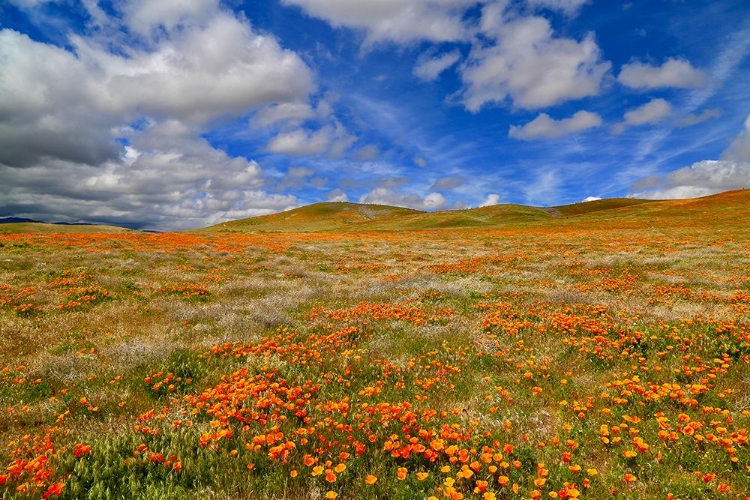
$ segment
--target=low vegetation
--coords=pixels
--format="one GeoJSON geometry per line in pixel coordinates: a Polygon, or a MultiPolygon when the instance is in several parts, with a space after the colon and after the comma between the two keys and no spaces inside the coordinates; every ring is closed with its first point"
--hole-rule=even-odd
{"type": "Polygon", "coordinates": [[[745,499],[750,491],[750,232],[750,194],[742,191],[697,200],[640,203],[602,202],[547,211],[507,206],[454,214],[423,214],[398,209],[349,206],[357,215],[318,207],[297,212],[307,223],[283,222],[289,213],[188,234],[16,233],[0,235],[0,491],[3,498],[286,499],[720,498],[745,499]]]}

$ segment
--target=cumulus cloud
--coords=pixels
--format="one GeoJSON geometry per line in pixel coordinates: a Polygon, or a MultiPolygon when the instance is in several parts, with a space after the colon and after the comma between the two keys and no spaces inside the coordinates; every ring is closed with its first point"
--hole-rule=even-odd
{"type": "Polygon", "coordinates": [[[500,196],[497,194],[489,194],[485,200],[478,206],[481,207],[485,207],[497,205],[500,203],[500,196]]]}
{"type": "Polygon", "coordinates": [[[302,129],[298,129],[293,131],[280,133],[270,141],[267,147],[270,152],[302,156],[303,155],[309,155],[320,154],[326,151],[330,145],[332,138],[332,131],[329,127],[314,132],[302,129]]]}
{"type": "Polygon", "coordinates": [[[169,0],[129,0],[122,3],[122,8],[128,26],[132,31],[145,35],[149,35],[156,29],[163,28],[169,31],[182,24],[193,21],[208,18],[218,10],[219,0],[183,0],[176,2],[169,0]]]}
{"type": "MultiPolygon", "coordinates": [[[[261,167],[251,159],[230,156],[210,145],[201,135],[210,121],[229,116],[243,116],[267,104],[303,104],[316,87],[312,72],[298,55],[281,47],[273,37],[256,33],[247,21],[221,9],[215,1],[191,0],[171,9],[163,8],[168,2],[133,1],[118,5],[125,13],[122,20],[132,32],[143,32],[142,42],[127,40],[121,26],[116,37],[108,37],[97,31],[93,37],[70,35],[68,49],[35,41],[11,29],[0,30],[0,59],[3,67],[0,82],[0,210],[6,213],[25,213],[40,219],[97,220],[126,223],[141,221],[146,228],[181,229],[227,219],[261,214],[296,206],[296,197],[265,193],[261,167]]],[[[109,17],[106,21],[118,24],[119,18],[109,17]]]]}
{"type": "Polygon", "coordinates": [[[706,73],[693,67],[688,60],[670,58],[660,66],[655,66],[637,61],[622,66],[618,79],[620,83],[628,87],[638,89],[669,88],[700,88],[705,86],[708,81],[706,73]]]}
{"type": "Polygon", "coordinates": [[[387,188],[379,187],[362,196],[359,201],[361,203],[396,206],[421,210],[441,210],[446,206],[447,200],[442,194],[433,192],[423,197],[413,193],[400,193],[387,188]]]}
{"type": "MultiPolygon", "coordinates": [[[[360,0],[356,2],[337,0],[281,0],[286,5],[301,7],[308,14],[328,21],[331,25],[363,29],[366,33],[365,47],[375,42],[388,41],[397,43],[463,41],[472,42],[473,47],[466,62],[458,67],[464,86],[454,97],[472,112],[478,111],[483,105],[502,102],[509,98],[515,106],[526,109],[537,109],[580,98],[598,95],[604,75],[609,71],[611,64],[601,60],[601,52],[591,32],[580,40],[555,36],[549,21],[542,16],[520,16],[511,1],[484,2],[477,0],[360,0]],[[468,20],[466,12],[477,5],[483,5],[481,18],[478,23],[468,20]]],[[[430,51],[418,60],[413,72],[419,79],[434,81],[441,73],[459,62],[462,53],[456,50],[437,55],[430,51]]],[[[559,11],[569,15],[576,13],[588,0],[528,0],[529,5],[534,8],[559,11]]]]}
{"type": "Polygon", "coordinates": [[[455,50],[450,52],[438,55],[433,57],[425,56],[420,57],[413,71],[414,75],[421,80],[430,81],[437,79],[440,74],[457,63],[461,56],[459,50],[455,50]]]}
{"type": "Polygon", "coordinates": [[[744,123],[744,127],[738,136],[734,139],[729,147],[722,155],[722,159],[727,161],[750,162],[750,116],[748,116],[744,123]]]}
{"type": "Polygon", "coordinates": [[[602,198],[595,196],[589,196],[585,198],[582,202],[583,203],[594,201],[598,201],[602,199],[602,198]]]}
{"type": "MultiPolygon", "coordinates": [[[[16,131],[12,141],[18,143],[20,134],[33,138],[37,132],[47,139],[36,141],[39,147],[50,144],[91,140],[97,145],[84,144],[76,150],[97,162],[104,156],[112,158],[112,145],[105,140],[111,127],[143,115],[158,118],[173,118],[200,123],[229,114],[241,114],[265,103],[303,100],[314,88],[312,73],[297,55],[281,48],[273,38],[255,34],[247,24],[229,15],[220,15],[203,28],[181,32],[175,40],[167,40],[155,51],[132,52],[131,58],[114,54],[81,37],[71,37],[75,52],[33,41],[27,36],[8,29],[0,31],[0,58],[4,63],[4,77],[0,82],[0,114],[3,125],[11,124],[16,131]],[[79,134],[75,127],[86,127],[79,134]]],[[[25,147],[32,155],[37,148],[25,147]]]]}
{"type": "Polygon", "coordinates": [[[79,37],[73,38],[80,60],[90,68],[89,74],[96,82],[96,69],[103,68],[106,76],[101,84],[103,106],[114,112],[126,112],[137,108],[152,116],[177,118],[202,123],[224,115],[239,115],[267,103],[297,101],[305,99],[315,86],[311,71],[295,53],[281,48],[274,38],[254,33],[249,25],[228,14],[219,14],[204,27],[180,32],[153,52],[136,53],[128,59],[111,54],[79,37]]]}
{"type": "Polygon", "coordinates": [[[52,159],[19,169],[0,164],[0,210],[27,214],[35,218],[71,221],[104,221],[126,224],[137,223],[140,227],[176,230],[202,226],[232,219],[269,213],[297,206],[297,199],[292,196],[269,194],[261,189],[265,182],[261,168],[256,162],[240,157],[232,157],[214,148],[206,141],[197,137],[195,131],[177,121],[152,122],[144,130],[131,133],[132,145],[125,148],[120,157],[95,165],[52,159]]]}
{"type": "Polygon", "coordinates": [[[517,108],[537,109],[584,97],[598,95],[604,75],[609,71],[611,64],[600,60],[600,50],[591,32],[581,40],[556,37],[548,20],[541,17],[525,17],[509,18],[504,12],[502,5],[492,4],[484,8],[480,26],[483,34],[495,42],[490,45],[475,44],[466,63],[462,67],[461,73],[464,84],[461,99],[465,107],[472,112],[477,112],[483,105],[502,102],[509,98],[517,108]]]}
{"type": "Polygon", "coordinates": [[[671,105],[664,99],[658,98],[652,100],[645,104],[637,108],[627,111],[624,115],[625,122],[629,125],[655,124],[662,120],[671,113],[671,105]]]}
{"type": "Polygon", "coordinates": [[[577,111],[572,117],[560,120],[555,120],[543,112],[530,122],[522,126],[511,126],[509,132],[509,137],[522,140],[549,139],[558,138],[591,128],[599,127],[602,123],[602,119],[598,114],[586,111],[577,111]]]}
{"type": "Polygon", "coordinates": [[[365,30],[367,44],[385,41],[404,43],[425,40],[437,42],[462,40],[468,37],[468,29],[462,20],[464,10],[477,3],[476,0],[359,0],[355,1],[341,0],[282,0],[283,4],[301,7],[308,15],[326,20],[335,27],[346,27],[365,30]]]}
{"type": "Polygon", "coordinates": [[[251,125],[259,127],[267,127],[281,123],[288,126],[299,126],[304,122],[315,117],[317,112],[307,103],[299,103],[292,102],[288,103],[284,103],[268,105],[257,112],[252,120],[251,125]]]}
{"type": "Polygon", "coordinates": [[[718,160],[704,160],[687,167],[679,169],[665,176],[661,181],[658,188],[632,194],[632,197],[650,199],[679,199],[700,197],[735,189],[750,188],[750,163],[718,160]]]}
{"type": "Polygon", "coordinates": [[[651,199],[674,199],[699,197],[735,189],[750,188],[750,115],[744,123],[744,128],[718,160],[704,160],[674,171],[661,178],[650,177],[635,185],[634,188],[647,187],[651,189],[634,193],[630,196],[651,199]]]}
{"type": "Polygon", "coordinates": [[[616,124],[613,128],[613,132],[617,134],[622,133],[628,126],[637,126],[647,124],[655,124],[660,122],[669,116],[672,112],[672,107],[669,102],[661,98],[656,98],[638,107],[625,112],[623,122],[616,124]]]}
{"type": "Polygon", "coordinates": [[[3,76],[0,80],[0,163],[12,166],[27,166],[47,157],[94,164],[117,157],[119,149],[112,141],[109,129],[120,122],[118,118],[96,109],[98,98],[97,88],[86,79],[87,68],[75,55],[56,47],[32,41],[29,37],[12,30],[0,30],[0,59],[3,63],[3,76]]]}
{"type": "Polygon", "coordinates": [[[270,141],[266,149],[271,152],[299,156],[305,156],[325,154],[331,157],[338,158],[356,141],[356,137],[348,133],[344,127],[338,124],[332,125],[327,125],[315,131],[303,129],[281,132],[270,141]]]}
{"type": "Polygon", "coordinates": [[[345,192],[340,189],[335,189],[329,193],[327,197],[327,201],[332,202],[349,202],[348,197],[345,192]]]}

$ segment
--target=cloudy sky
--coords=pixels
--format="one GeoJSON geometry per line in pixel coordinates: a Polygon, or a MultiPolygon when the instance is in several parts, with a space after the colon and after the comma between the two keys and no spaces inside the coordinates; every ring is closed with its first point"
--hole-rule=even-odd
{"type": "Polygon", "coordinates": [[[149,229],[179,230],[330,200],[399,205],[428,211],[502,203],[548,206],[577,202],[590,197],[638,196],[652,198],[695,197],[750,185],[750,4],[744,0],[358,0],[3,0],[0,4],[0,216],[24,216],[43,220],[103,222],[149,229]]]}

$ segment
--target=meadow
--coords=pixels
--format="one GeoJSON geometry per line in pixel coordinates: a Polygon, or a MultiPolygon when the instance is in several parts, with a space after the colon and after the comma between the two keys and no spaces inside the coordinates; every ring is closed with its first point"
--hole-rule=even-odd
{"type": "Polygon", "coordinates": [[[347,212],[311,209],[192,232],[156,234],[20,228],[0,230],[0,490],[1,498],[276,499],[532,499],[569,498],[748,499],[750,492],[750,193],[742,191],[696,200],[653,203],[596,202],[551,210],[499,207],[464,213],[421,215],[395,209],[347,212]]]}

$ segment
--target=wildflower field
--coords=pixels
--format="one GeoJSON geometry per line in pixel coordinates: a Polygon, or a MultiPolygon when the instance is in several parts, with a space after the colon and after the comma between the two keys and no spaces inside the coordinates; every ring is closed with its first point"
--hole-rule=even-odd
{"type": "Polygon", "coordinates": [[[750,195],[744,191],[699,200],[605,207],[593,213],[580,207],[544,218],[485,227],[301,232],[256,232],[230,225],[192,233],[0,233],[0,492],[2,498],[279,499],[347,499],[750,498],[750,195]]]}

